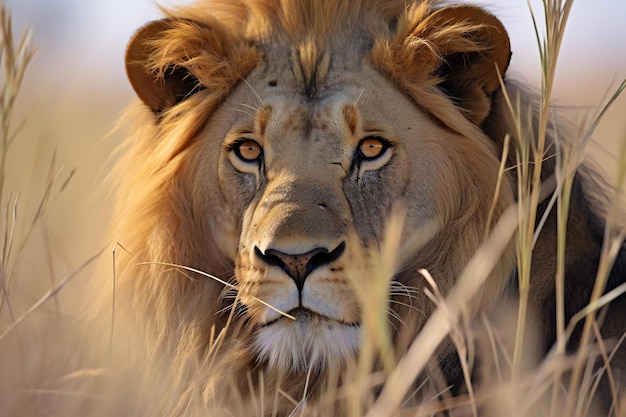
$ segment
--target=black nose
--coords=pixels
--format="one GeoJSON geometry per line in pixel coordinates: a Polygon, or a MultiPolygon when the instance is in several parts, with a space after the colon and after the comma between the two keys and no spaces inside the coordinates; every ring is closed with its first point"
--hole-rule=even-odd
{"type": "Polygon", "coordinates": [[[325,248],[316,248],[303,254],[289,254],[273,249],[267,249],[264,254],[259,248],[255,247],[255,252],[258,258],[267,264],[279,267],[294,280],[300,292],[308,275],[318,267],[329,264],[338,259],[342,254],[345,249],[345,242],[343,242],[331,251],[325,248]]]}

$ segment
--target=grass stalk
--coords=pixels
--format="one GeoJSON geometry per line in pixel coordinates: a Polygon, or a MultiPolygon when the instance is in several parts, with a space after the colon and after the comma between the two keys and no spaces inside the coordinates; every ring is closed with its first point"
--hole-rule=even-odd
{"type": "MultiPolygon", "coordinates": [[[[15,102],[21,86],[26,69],[35,54],[35,50],[30,48],[29,43],[30,36],[27,31],[16,46],[14,40],[11,15],[3,3],[0,3],[0,66],[4,68],[0,97],[0,202],[4,201],[3,197],[6,180],[6,169],[7,155],[13,138],[12,123],[15,102]]],[[[0,313],[6,304],[13,324],[16,324],[16,316],[9,298],[9,292],[11,276],[7,267],[13,241],[15,228],[18,196],[15,201],[11,212],[11,197],[7,201],[6,217],[3,232],[4,236],[0,262],[0,287],[1,291],[0,304],[0,313]]],[[[12,326],[13,330],[17,332],[16,326],[12,326]]],[[[18,342],[19,338],[16,332],[18,342]]]]}
{"type": "Polygon", "coordinates": [[[14,41],[11,15],[4,4],[0,4],[0,26],[2,39],[0,46],[0,62],[4,68],[4,78],[1,91],[0,110],[2,121],[0,128],[0,199],[4,194],[7,154],[13,138],[12,127],[12,116],[14,112],[14,106],[27,68],[35,54],[36,50],[30,47],[30,33],[26,32],[16,46],[14,41]]]}
{"type": "Polygon", "coordinates": [[[74,271],[63,278],[52,288],[47,292],[34,304],[10,325],[1,332],[0,333],[0,342],[11,331],[15,328],[35,311],[42,305],[55,296],[58,292],[62,290],[69,281],[75,277],[78,273],[82,271],[99,257],[103,251],[101,251],[89,258],[74,271]]]}
{"type": "MultiPolygon", "coordinates": [[[[516,339],[513,361],[514,365],[513,376],[518,375],[521,365],[522,349],[524,337],[524,329],[528,307],[528,295],[530,287],[531,262],[534,245],[535,226],[537,217],[537,207],[540,201],[542,176],[542,165],[546,152],[546,143],[551,110],[551,100],[559,53],[568,17],[574,0],[543,0],[546,35],[541,41],[537,20],[529,2],[529,6],[539,47],[542,69],[542,81],[538,128],[536,137],[531,134],[521,138],[521,147],[532,149],[533,163],[532,173],[523,169],[518,179],[522,184],[530,184],[530,189],[523,185],[519,201],[529,201],[529,216],[521,221],[518,242],[519,247],[518,258],[518,269],[520,298],[516,339]]],[[[522,160],[517,163],[523,167],[530,162],[525,154],[522,160]]]]}
{"type": "Polygon", "coordinates": [[[446,298],[432,314],[410,347],[407,353],[399,360],[398,364],[389,377],[381,394],[365,416],[374,417],[390,416],[400,405],[405,395],[409,391],[415,376],[423,370],[441,342],[450,332],[454,323],[482,285],[508,244],[516,229],[517,221],[517,208],[513,206],[505,211],[489,236],[466,266],[459,279],[446,298]]]}

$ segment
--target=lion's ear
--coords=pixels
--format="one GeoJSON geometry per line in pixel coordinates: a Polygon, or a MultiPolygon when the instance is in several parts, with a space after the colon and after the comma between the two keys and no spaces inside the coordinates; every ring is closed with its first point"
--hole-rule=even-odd
{"type": "Polygon", "coordinates": [[[414,97],[418,103],[429,107],[442,107],[438,103],[442,92],[448,100],[452,100],[474,124],[480,125],[490,110],[492,93],[500,87],[498,72],[503,76],[510,60],[510,47],[508,35],[498,19],[478,7],[468,6],[449,6],[432,12],[426,2],[410,7],[397,23],[391,39],[379,40],[373,50],[374,64],[414,97]]]}
{"type": "Polygon", "coordinates": [[[436,11],[428,17],[426,24],[440,29],[444,39],[438,38],[431,40],[443,58],[436,72],[441,81],[440,88],[466,110],[467,117],[479,125],[488,114],[491,104],[491,94],[501,87],[498,73],[503,77],[509,63],[511,54],[509,38],[503,25],[496,17],[479,8],[470,6],[451,6],[436,11]],[[444,35],[448,30],[451,36],[444,35]]]}
{"type": "Polygon", "coordinates": [[[149,23],[138,31],[131,40],[128,46],[126,56],[126,71],[131,84],[140,99],[155,112],[161,112],[179,103],[202,89],[208,89],[212,98],[218,100],[225,95],[244,77],[255,67],[259,60],[259,51],[242,39],[240,33],[234,33],[216,19],[205,19],[201,22],[180,18],[170,18],[149,23]]]}
{"type": "Polygon", "coordinates": [[[174,105],[188,97],[195,89],[199,89],[198,80],[185,68],[173,62],[168,69],[167,65],[157,65],[156,56],[159,46],[159,41],[164,39],[164,36],[168,30],[172,30],[172,23],[169,19],[165,19],[149,23],[137,31],[131,40],[127,48],[125,61],[127,75],[132,86],[138,97],[154,112],[160,112],[174,105]]]}

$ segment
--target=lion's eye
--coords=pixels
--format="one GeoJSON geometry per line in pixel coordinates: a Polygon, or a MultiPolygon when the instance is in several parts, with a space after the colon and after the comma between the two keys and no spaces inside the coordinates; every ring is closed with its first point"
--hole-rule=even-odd
{"type": "Polygon", "coordinates": [[[238,158],[245,162],[253,162],[258,161],[261,157],[263,153],[263,149],[256,141],[249,139],[243,139],[235,144],[232,149],[238,158]]]}
{"type": "Polygon", "coordinates": [[[361,140],[358,146],[359,156],[364,160],[373,160],[378,158],[383,155],[390,146],[390,143],[386,139],[376,136],[368,136],[361,140]]]}

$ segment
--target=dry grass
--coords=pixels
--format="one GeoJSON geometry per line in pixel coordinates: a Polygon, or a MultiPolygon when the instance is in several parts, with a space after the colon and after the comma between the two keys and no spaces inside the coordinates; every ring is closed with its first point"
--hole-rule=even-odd
{"type": "MultiPolygon", "coordinates": [[[[519,107],[513,99],[508,100],[512,113],[518,115],[518,133],[524,142],[514,145],[517,150],[518,205],[508,210],[464,271],[454,289],[444,298],[426,270],[422,272],[430,286],[427,290],[437,308],[408,352],[401,358],[393,358],[386,301],[401,225],[401,220],[391,222],[382,256],[377,262],[376,273],[358,295],[364,310],[361,354],[358,364],[336,395],[341,398],[348,416],[429,416],[448,410],[456,415],[581,416],[593,414],[591,399],[603,372],[592,372],[597,357],[608,363],[613,348],[622,341],[603,341],[598,334],[598,317],[603,306],[626,291],[624,284],[603,296],[609,271],[626,234],[621,211],[624,207],[623,192],[626,179],[626,136],[619,153],[615,196],[608,199],[605,239],[594,291],[589,306],[567,323],[563,311],[564,299],[565,239],[573,175],[584,158],[584,150],[606,109],[626,86],[625,82],[571,142],[557,142],[557,168],[554,178],[541,183],[541,164],[530,161],[544,161],[550,153],[546,140],[554,114],[550,105],[559,51],[572,1],[545,0],[545,40],[536,35],[541,56],[543,77],[537,137],[523,124],[528,109],[519,107]],[[556,277],[557,341],[548,356],[536,363],[533,359],[533,336],[528,324],[530,267],[537,235],[537,204],[548,197],[558,212],[558,265],[556,277]],[[520,301],[513,312],[510,308],[502,312],[504,325],[491,318],[481,317],[478,323],[468,321],[466,310],[472,297],[485,280],[498,257],[512,237],[517,240],[520,301]],[[402,408],[417,375],[427,370],[433,381],[433,393],[437,393],[437,370],[432,368],[432,360],[441,341],[450,336],[458,351],[469,388],[465,394],[454,397],[444,394],[423,403],[402,408]],[[472,387],[470,376],[476,355],[490,358],[482,366],[495,382],[487,387],[472,387]],[[584,323],[580,347],[573,355],[565,350],[576,322],[584,323]],[[378,358],[382,361],[382,373],[371,373],[378,358]],[[374,397],[371,390],[380,388],[380,395],[374,397]]],[[[57,297],[71,280],[99,255],[88,259],[73,272],[59,278],[51,266],[43,269],[50,285],[35,296],[22,297],[19,293],[33,278],[20,273],[19,265],[24,262],[43,263],[54,256],[54,242],[47,239],[41,224],[49,207],[62,197],[75,172],[57,168],[54,152],[46,164],[48,168],[41,179],[44,186],[28,197],[7,192],[5,166],[15,141],[19,139],[21,124],[14,126],[13,107],[33,52],[26,35],[17,42],[13,39],[10,16],[1,5],[2,47],[0,52],[5,73],[2,82],[2,125],[0,129],[0,206],[4,211],[0,231],[3,235],[0,270],[0,376],[0,415],[43,415],[67,415],[68,410],[94,416],[90,405],[108,395],[115,395],[131,388],[135,381],[127,382],[129,386],[92,385],[86,381],[105,379],[107,372],[102,368],[85,368],[70,361],[73,354],[62,351],[78,348],[72,337],[73,319],[62,316],[66,310],[57,297]],[[68,365],[52,363],[60,358],[68,361],[68,365]],[[35,251],[28,249],[34,244],[44,249],[35,251]],[[32,207],[23,208],[25,199],[32,207]]],[[[178,409],[180,415],[202,415],[204,410],[182,402],[187,396],[161,383],[150,404],[118,404],[116,411],[130,414],[145,405],[148,410],[178,409]],[[180,397],[168,398],[159,394],[173,392],[180,397]]],[[[331,398],[330,408],[306,406],[306,400],[294,399],[294,415],[331,415],[335,398],[331,398]]],[[[618,417],[626,414],[623,398],[616,398],[609,415],[618,417]]],[[[264,405],[254,404],[242,412],[246,415],[257,415],[264,405]]],[[[602,368],[617,392],[608,367],[602,368]]],[[[213,341],[217,347],[222,339],[217,330],[213,341]]],[[[147,373],[136,378],[150,378],[155,375],[147,373]]],[[[355,269],[354,276],[363,275],[355,269]]]]}
{"type": "Polygon", "coordinates": [[[66,316],[71,300],[59,296],[67,290],[68,283],[94,261],[95,257],[83,261],[82,265],[67,274],[60,274],[63,252],[61,246],[50,234],[49,222],[55,218],[54,212],[65,197],[74,177],[75,169],[67,169],[59,164],[56,151],[48,148],[42,139],[33,145],[23,134],[31,120],[18,118],[16,109],[29,67],[36,53],[28,30],[18,39],[14,38],[11,16],[4,4],[0,2],[0,80],[1,84],[0,99],[0,232],[2,247],[0,254],[0,384],[0,415],[40,415],[46,411],[55,390],[47,388],[59,377],[61,352],[67,348],[65,341],[74,319],[66,316]],[[27,159],[23,158],[23,148],[32,150],[27,159]],[[30,179],[31,185],[24,188],[30,179]]]}

